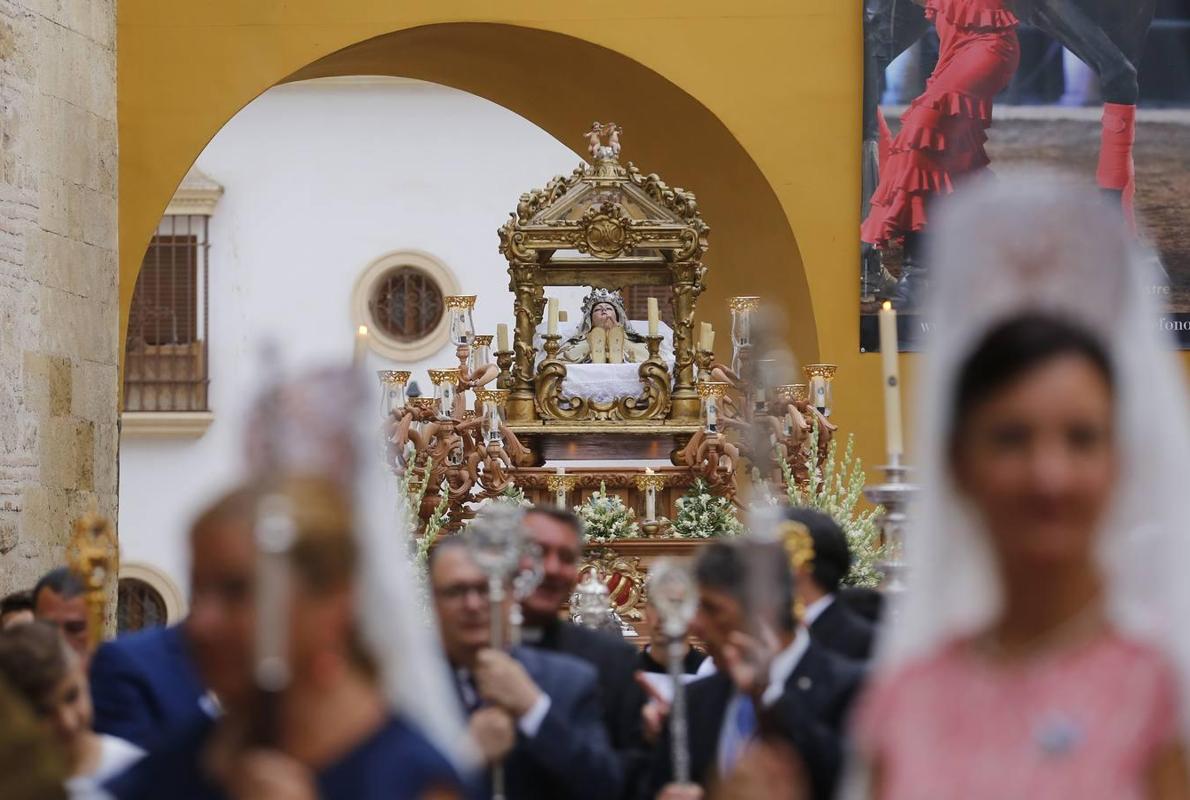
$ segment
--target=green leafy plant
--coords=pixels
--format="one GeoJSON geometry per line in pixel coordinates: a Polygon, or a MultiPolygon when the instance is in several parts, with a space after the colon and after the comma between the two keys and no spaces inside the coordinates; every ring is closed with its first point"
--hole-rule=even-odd
{"type": "Polygon", "coordinates": [[[575,512],[583,522],[587,542],[605,542],[620,539],[638,538],[642,533],[632,510],[628,508],[618,496],[607,494],[606,483],[601,483],[600,490],[594,493],[582,504],[574,508],[575,512]]]}
{"type": "MultiPolygon", "coordinates": [[[[882,543],[876,521],[882,509],[862,510],[859,505],[867,479],[860,460],[854,453],[854,436],[849,436],[841,459],[837,458],[837,440],[832,440],[822,467],[818,467],[818,447],[809,448],[805,456],[809,479],[805,487],[799,486],[788,462],[782,463],[782,472],[788,501],[791,506],[809,508],[831,516],[843,530],[848,539],[853,558],[851,570],[844,582],[849,585],[872,587],[879,583],[882,576],[877,566],[882,556],[882,543]]],[[[810,441],[818,442],[817,425],[810,433],[810,441]]]]}
{"type": "Polygon", "coordinates": [[[736,506],[726,498],[712,495],[704,479],[698,478],[688,492],[676,501],[677,513],[669,531],[674,538],[703,539],[721,536],[736,536],[743,532],[744,527],[738,516],[736,506]]]}
{"type": "Polygon", "coordinates": [[[417,548],[414,560],[420,574],[424,574],[427,568],[430,549],[438,538],[447,520],[449,508],[449,488],[445,479],[440,488],[440,501],[425,524],[425,527],[421,535],[417,540],[417,548]]]}

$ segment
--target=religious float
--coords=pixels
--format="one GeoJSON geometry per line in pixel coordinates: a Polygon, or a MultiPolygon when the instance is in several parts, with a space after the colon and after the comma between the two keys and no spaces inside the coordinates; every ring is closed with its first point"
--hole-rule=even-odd
{"type": "Polygon", "coordinates": [[[694,194],[620,160],[620,127],[597,122],[587,134],[591,161],[523,195],[498,234],[514,297],[511,324],[499,324],[495,336],[476,334],[472,318],[476,296],[451,296],[445,302],[458,364],[428,371],[434,396],[410,396],[408,371],[380,371],[389,464],[413,499],[425,553],[433,538],[459,530],[483,504],[505,501],[573,508],[587,523],[584,593],[602,594],[626,634],[641,636],[648,567],[662,556],[690,556],[707,538],[740,533],[744,502],[799,496],[808,503],[828,491],[852,518],[865,547],[878,548],[875,513],[854,508],[863,488],[863,471],[850,468],[850,453],[835,464],[834,425],[830,420],[833,364],[811,364],[800,370],[805,382],[794,382],[793,359],[766,329],[759,297],[732,297],[731,359],[723,362],[715,355],[715,332],[707,322],[696,325],[697,302],[706,285],[709,226],[701,216],[694,194]],[[554,293],[562,286],[588,289],[579,309],[563,309],[554,293]],[[646,319],[631,319],[626,297],[636,293],[645,298],[646,319]]]}

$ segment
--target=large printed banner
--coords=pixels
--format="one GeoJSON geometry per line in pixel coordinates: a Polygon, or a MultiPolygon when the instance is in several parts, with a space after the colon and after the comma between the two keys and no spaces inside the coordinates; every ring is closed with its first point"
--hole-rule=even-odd
{"type": "Polygon", "coordinates": [[[861,350],[874,351],[879,348],[876,313],[886,300],[898,308],[901,348],[914,351],[931,324],[920,312],[919,300],[930,273],[923,254],[931,209],[945,202],[951,187],[977,170],[1037,166],[1087,176],[1115,198],[1130,194],[1140,236],[1153,247],[1161,263],[1163,278],[1151,289],[1167,309],[1153,324],[1173,333],[1182,347],[1190,350],[1190,0],[867,0],[865,19],[863,222],[861,229],[861,350]]]}

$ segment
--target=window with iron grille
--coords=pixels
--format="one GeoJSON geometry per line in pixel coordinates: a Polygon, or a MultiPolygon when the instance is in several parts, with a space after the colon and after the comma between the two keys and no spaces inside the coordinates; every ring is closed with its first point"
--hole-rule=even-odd
{"type": "Polygon", "coordinates": [[[189,214],[164,217],[144,256],[132,300],[126,342],[124,391],[124,411],[208,411],[208,386],[207,339],[208,215],[189,214]]]}
{"type": "Polygon", "coordinates": [[[375,326],[394,339],[401,342],[412,342],[425,338],[436,329],[444,314],[444,300],[443,291],[434,278],[424,271],[414,266],[398,266],[375,281],[368,303],[369,314],[375,326]]]}
{"type": "Polygon", "coordinates": [[[123,578],[118,581],[117,629],[120,634],[156,627],[167,625],[167,615],[166,604],[160,593],[146,582],[131,578],[123,578]]]}

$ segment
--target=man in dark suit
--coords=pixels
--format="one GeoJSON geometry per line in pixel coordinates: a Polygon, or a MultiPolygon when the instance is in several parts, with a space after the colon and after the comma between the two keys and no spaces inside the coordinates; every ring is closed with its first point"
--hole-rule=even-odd
{"type": "MultiPolygon", "coordinates": [[[[699,608],[691,631],[703,640],[719,672],[688,685],[688,740],[692,782],[705,791],[732,772],[746,745],[757,739],[788,745],[799,757],[813,799],[828,800],[836,788],[844,750],[844,721],[862,679],[862,667],[815,644],[795,619],[793,579],[786,555],[780,546],[739,541],[714,541],[703,548],[694,567],[699,590],[699,608]],[[772,625],[758,625],[758,620],[770,620],[772,625]]],[[[698,797],[698,790],[672,783],[669,731],[665,730],[654,753],[648,797],[698,797]]]]}
{"type": "Polygon", "coordinates": [[[430,582],[446,655],[454,672],[462,706],[469,716],[469,727],[487,764],[502,764],[508,800],[598,800],[617,796],[622,789],[623,773],[602,725],[596,671],[583,661],[560,654],[518,647],[510,654],[491,647],[488,581],[458,537],[444,539],[430,555],[430,582]]]}
{"type": "MultiPolygon", "coordinates": [[[[648,769],[649,753],[641,728],[641,709],[645,701],[644,693],[634,680],[639,651],[620,636],[592,630],[561,619],[560,613],[576,587],[583,542],[582,522],[572,512],[541,506],[527,511],[524,522],[527,534],[541,549],[543,561],[543,579],[535,591],[523,604],[525,627],[523,639],[526,645],[551,652],[567,654],[587,662],[597,670],[607,734],[620,759],[626,778],[625,797],[635,797],[648,769]]],[[[616,795],[608,794],[609,800],[615,800],[616,795]]]]}
{"type": "Polygon", "coordinates": [[[184,624],[141,631],[105,643],[96,651],[89,669],[96,732],[115,735],[149,751],[178,731],[201,719],[211,709],[187,645],[184,624]]]}
{"type": "Polygon", "coordinates": [[[875,636],[875,626],[839,599],[838,593],[842,580],[850,570],[852,558],[846,535],[832,517],[810,509],[794,508],[786,512],[787,517],[806,526],[810,533],[813,545],[813,558],[799,569],[796,578],[798,597],[803,606],[802,619],[815,643],[847,658],[864,662],[870,658],[875,636]]]}

